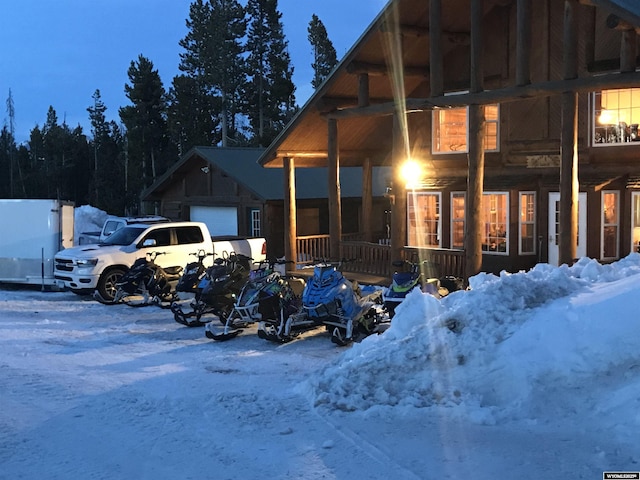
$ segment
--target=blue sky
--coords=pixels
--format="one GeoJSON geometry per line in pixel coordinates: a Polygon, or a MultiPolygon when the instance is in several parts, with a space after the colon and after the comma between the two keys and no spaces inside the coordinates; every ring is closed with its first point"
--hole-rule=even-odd
{"type": "MultiPolygon", "coordinates": [[[[11,89],[15,110],[15,132],[18,143],[27,140],[31,129],[36,125],[43,126],[50,104],[55,109],[60,123],[64,121],[70,126],[82,125],[86,134],[90,133],[87,108],[92,105],[92,94],[98,89],[107,108],[106,119],[119,121],[118,108],[128,104],[124,91],[129,64],[141,54],[150,59],[158,70],[166,90],[178,71],[180,47],[178,43],[187,33],[185,22],[192,0],[21,0],[17,2],[4,2],[0,23],[0,91],[2,124],[8,123],[6,101],[11,89]]],[[[278,0],[292,59],[297,102],[302,106],[312,92],[312,53],[307,37],[307,28],[312,15],[317,14],[324,24],[340,58],[347,52],[385,5],[387,0],[278,0]]]]}

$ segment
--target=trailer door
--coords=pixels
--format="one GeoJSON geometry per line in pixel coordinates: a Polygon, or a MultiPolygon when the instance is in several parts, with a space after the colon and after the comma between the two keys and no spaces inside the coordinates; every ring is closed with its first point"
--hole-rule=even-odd
{"type": "Polygon", "coordinates": [[[60,223],[61,221],[60,230],[61,236],[60,245],[60,249],[70,248],[74,246],[74,205],[61,205],[60,223]]]}

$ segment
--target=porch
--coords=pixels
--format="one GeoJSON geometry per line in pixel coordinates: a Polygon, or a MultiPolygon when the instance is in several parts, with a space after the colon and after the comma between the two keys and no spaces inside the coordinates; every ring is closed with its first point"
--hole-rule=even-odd
{"type": "MultiPolygon", "coordinates": [[[[402,258],[392,259],[390,245],[383,243],[372,243],[359,240],[357,235],[343,235],[340,244],[340,258],[344,263],[343,272],[347,278],[357,280],[361,283],[388,285],[394,272],[392,264],[393,260],[409,260],[417,255],[420,260],[429,262],[433,267],[433,276],[454,276],[465,279],[465,254],[464,250],[436,248],[422,248],[405,246],[401,251],[402,258]]],[[[305,275],[304,270],[323,260],[337,260],[330,257],[330,235],[297,236],[296,241],[298,253],[294,273],[305,275]]]]}

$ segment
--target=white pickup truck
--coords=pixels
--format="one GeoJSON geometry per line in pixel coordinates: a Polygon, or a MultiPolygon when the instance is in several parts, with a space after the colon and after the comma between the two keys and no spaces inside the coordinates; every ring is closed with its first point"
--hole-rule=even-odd
{"type": "Polygon", "coordinates": [[[124,226],[113,233],[102,243],[84,245],[63,249],[54,256],[54,277],[59,287],[66,288],[78,294],[86,294],[95,292],[106,301],[110,301],[114,298],[117,282],[136,260],[153,251],[164,253],[156,258],[156,263],[163,267],[176,266],[185,266],[195,258],[190,254],[203,250],[207,253],[215,253],[205,259],[212,264],[214,257],[232,253],[238,253],[251,257],[255,263],[266,259],[266,242],[264,238],[211,237],[206,224],[199,222],[166,222],[153,224],[135,223],[124,226]]]}

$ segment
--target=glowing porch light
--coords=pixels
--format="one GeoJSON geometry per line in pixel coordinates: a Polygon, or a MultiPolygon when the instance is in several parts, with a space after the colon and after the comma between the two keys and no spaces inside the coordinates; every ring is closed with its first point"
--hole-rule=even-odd
{"type": "Polygon", "coordinates": [[[401,165],[400,170],[400,177],[405,183],[406,187],[411,188],[419,185],[422,179],[422,174],[423,172],[422,165],[418,162],[412,159],[408,159],[401,165]]]}

